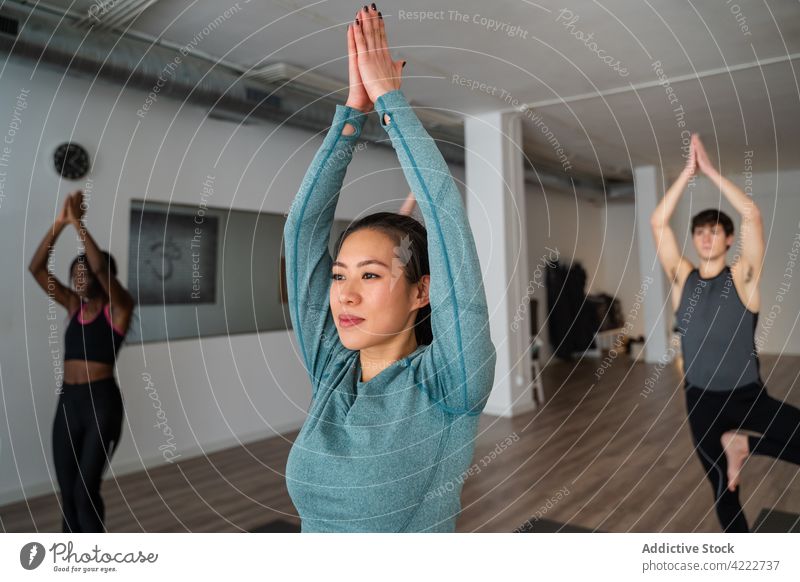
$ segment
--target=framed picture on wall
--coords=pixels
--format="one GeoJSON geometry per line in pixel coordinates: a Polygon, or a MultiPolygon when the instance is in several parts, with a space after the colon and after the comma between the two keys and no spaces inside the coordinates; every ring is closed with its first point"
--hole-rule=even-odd
{"type": "Polygon", "coordinates": [[[198,216],[196,210],[193,215],[188,209],[178,206],[167,208],[152,203],[147,206],[132,208],[130,215],[130,253],[135,260],[136,271],[132,273],[133,288],[138,305],[212,304],[216,302],[218,221],[217,216],[198,216]]]}
{"type": "MultiPolygon", "coordinates": [[[[291,329],[286,272],[287,265],[283,250],[284,214],[180,204],[148,200],[132,200],[130,209],[128,267],[128,288],[137,303],[137,318],[129,332],[128,341],[158,341],[291,329]]],[[[335,220],[331,230],[330,252],[336,238],[350,222],[345,220],[335,220]]]]}

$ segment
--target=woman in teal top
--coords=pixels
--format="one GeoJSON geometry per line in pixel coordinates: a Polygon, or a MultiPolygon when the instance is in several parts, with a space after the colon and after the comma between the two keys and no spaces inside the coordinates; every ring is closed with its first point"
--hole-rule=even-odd
{"type": "Polygon", "coordinates": [[[490,336],[487,305],[476,248],[459,192],[441,154],[399,89],[402,63],[391,61],[383,21],[375,7],[359,11],[356,23],[349,27],[350,95],[346,106],[337,105],[331,126],[304,179],[287,219],[284,232],[290,312],[300,351],[312,382],[312,399],[307,418],[291,450],[286,467],[287,488],[301,518],[303,532],[453,532],[460,509],[460,491],[470,469],[479,417],[493,385],[496,355],[490,336]],[[335,208],[353,148],[373,104],[390,138],[428,229],[410,217],[389,213],[368,216],[354,224],[340,237],[334,262],[328,249],[335,208]]]}

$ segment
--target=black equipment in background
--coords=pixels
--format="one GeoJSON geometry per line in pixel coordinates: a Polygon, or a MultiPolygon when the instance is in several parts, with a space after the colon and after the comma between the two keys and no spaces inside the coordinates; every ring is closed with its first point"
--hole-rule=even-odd
{"type": "Polygon", "coordinates": [[[548,304],[548,324],[550,344],[555,355],[562,359],[571,359],[573,354],[577,352],[581,353],[594,347],[594,337],[600,325],[595,304],[588,301],[584,290],[586,282],[586,272],[578,262],[568,267],[556,261],[548,262],[546,280],[548,304]]]}

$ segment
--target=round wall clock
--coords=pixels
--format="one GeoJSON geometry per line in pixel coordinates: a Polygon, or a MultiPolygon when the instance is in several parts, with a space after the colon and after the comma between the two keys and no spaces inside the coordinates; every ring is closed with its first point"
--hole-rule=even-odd
{"type": "Polygon", "coordinates": [[[54,153],[54,164],[56,170],[62,177],[73,180],[77,180],[83,177],[88,173],[90,166],[90,161],[88,152],[79,144],[66,142],[57,147],[54,153]]]}

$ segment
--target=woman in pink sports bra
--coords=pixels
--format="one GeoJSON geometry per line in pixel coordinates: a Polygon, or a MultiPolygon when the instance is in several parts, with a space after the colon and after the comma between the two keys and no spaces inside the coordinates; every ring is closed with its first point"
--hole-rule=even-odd
{"type": "Polygon", "coordinates": [[[48,295],[67,309],[69,315],[64,344],[64,379],[53,426],[53,457],[61,495],[62,527],[64,532],[104,532],[105,511],[100,489],[103,473],[117,447],[121,433],[124,410],[121,392],[113,375],[116,356],[129,326],[134,306],[133,298],[117,279],[115,261],[109,253],[100,250],[83,223],[83,193],[77,190],[68,196],[61,213],[38,247],[29,268],[35,279],[48,295]],[[48,270],[48,258],[61,231],[68,225],[74,226],[84,250],[73,261],[70,268],[70,287],[65,286],[48,270]]]}

